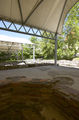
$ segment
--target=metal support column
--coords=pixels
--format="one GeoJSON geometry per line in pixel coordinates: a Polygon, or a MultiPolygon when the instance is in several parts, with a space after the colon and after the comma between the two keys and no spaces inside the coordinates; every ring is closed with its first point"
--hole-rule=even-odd
{"type": "Polygon", "coordinates": [[[55,36],[55,64],[57,67],[57,33],[55,36]]]}
{"type": "Polygon", "coordinates": [[[18,49],[16,52],[17,62],[18,60],[18,49]]]}
{"type": "Polygon", "coordinates": [[[23,60],[23,44],[21,45],[22,47],[22,62],[23,60]]]}
{"type": "Polygon", "coordinates": [[[33,45],[33,61],[35,61],[35,45],[33,45]]]}
{"type": "Polygon", "coordinates": [[[62,17],[66,4],[68,0],[65,0],[61,13],[57,27],[55,37],[55,64],[57,67],[57,35],[60,24],[62,17]]]}

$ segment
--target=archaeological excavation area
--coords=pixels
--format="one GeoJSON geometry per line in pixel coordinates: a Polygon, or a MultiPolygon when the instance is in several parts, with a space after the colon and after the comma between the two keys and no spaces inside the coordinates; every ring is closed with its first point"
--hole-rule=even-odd
{"type": "MultiPolygon", "coordinates": [[[[70,67],[70,61],[67,62],[68,66],[60,66],[57,60],[57,46],[58,36],[60,36],[62,32],[63,26],[65,19],[66,16],[69,11],[79,0],[0,0],[0,31],[6,31],[10,32],[11,35],[13,33],[11,32],[27,35],[33,36],[40,37],[43,39],[55,40],[54,41],[55,46],[54,51],[54,58],[53,63],[47,64],[49,63],[38,64],[34,62],[33,64],[29,63],[28,65],[23,59],[20,61],[4,62],[0,63],[0,120],[79,120],[79,63],[75,63],[77,64],[76,68],[72,68],[72,64],[70,67]]],[[[21,43],[19,44],[15,43],[15,41],[13,41],[10,47],[8,43],[9,49],[11,49],[12,44],[17,45],[17,47],[16,52],[18,48],[22,50],[22,48],[23,40],[19,38],[21,36],[18,36],[19,40],[18,43],[21,43]]],[[[34,50],[32,54],[33,54],[34,58],[33,60],[35,60],[35,46],[33,46],[34,50]]],[[[1,43],[7,44],[6,43],[6,42],[2,41],[1,43]]],[[[23,50],[22,52],[22,59],[23,57],[23,50]]],[[[5,48],[1,46],[2,47],[1,49],[5,48]]],[[[1,36],[0,39],[1,41],[1,36]]]]}

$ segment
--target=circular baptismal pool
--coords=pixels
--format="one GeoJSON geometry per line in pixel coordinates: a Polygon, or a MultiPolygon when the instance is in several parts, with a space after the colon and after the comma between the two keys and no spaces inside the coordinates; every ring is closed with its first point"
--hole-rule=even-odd
{"type": "Polygon", "coordinates": [[[53,93],[50,85],[44,84],[28,83],[21,82],[19,83],[11,83],[0,87],[0,120],[68,120],[65,115],[60,109],[61,108],[56,107],[56,106],[53,101],[53,93]]]}

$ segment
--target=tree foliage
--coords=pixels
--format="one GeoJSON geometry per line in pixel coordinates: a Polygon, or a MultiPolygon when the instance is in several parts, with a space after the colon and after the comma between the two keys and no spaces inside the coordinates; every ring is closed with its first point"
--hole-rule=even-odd
{"type": "Polygon", "coordinates": [[[69,52],[70,50],[70,57],[71,59],[71,55],[73,59],[74,55],[75,57],[76,55],[79,51],[79,2],[77,3],[76,3],[72,9],[71,9],[67,15],[66,20],[65,18],[64,30],[63,30],[66,37],[65,38],[65,46],[68,46],[66,47],[69,52]],[[71,54],[72,52],[72,55],[71,54]]]}
{"type": "Polygon", "coordinates": [[[79,27],[79,2],[75,4],[72,8],[71,10],[70,8],[70,10],[66,17],[64,25],[64,29],[63,29],[66,34],[68,34],[72,29],[77,27],[78,25],[79,27]]]}

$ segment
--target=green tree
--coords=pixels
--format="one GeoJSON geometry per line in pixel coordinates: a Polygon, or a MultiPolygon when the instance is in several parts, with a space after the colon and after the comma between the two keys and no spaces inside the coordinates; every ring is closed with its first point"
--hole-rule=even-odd
{"type": "Polygon", "coordinates": [[[68,43],[68,47],[70,50],[74,50],[75,54],[76,55],[78,51],[79,46],[77,45],[79,42],[79,26],[75,26],[72,30],[71,33],[70,31],[66,38],[68,43]]]}
{"type": "Polygon", "coordinates": [[[67,34],[74,28],[74,27],[79,26],[79,2],[77,2],[72,8],[67,15],[65,21],[64,25],[64,29],[63,29],[66,35],[67,34]]]}
{"type": "Polygon", "coordinates": [[[69,12],[67,15],[66,20],[65,18],[64,30],[63,31],[66,37],[65,39],[65,43],[67,47],[66,51],[68,51],[67,57],[69,53],[70,54],[69,57],[69,58],[73,58],[75,54],[76,57],[76,55],[79,50],[79,1],[78,3],[74,5],[74,6],[69,12]]]}
{"type": "Polygon", "coordinates": [[[44,59],[53,59],[54,58],[54,54],[55,42],[54,40],[47,39],[43,38],[45,39],[42,39],[40,46],[41,46],[42,55],[44,59]]]}

